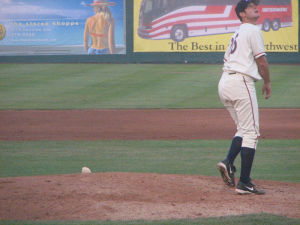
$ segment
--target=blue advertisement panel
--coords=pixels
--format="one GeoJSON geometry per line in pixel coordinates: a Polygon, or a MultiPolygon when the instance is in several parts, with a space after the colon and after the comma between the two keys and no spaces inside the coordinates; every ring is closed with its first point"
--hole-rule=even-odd
{"type": "Polygon", "coordinates": [[[42,0],[0,0],[0,55],[74,55],[79,55],[84,54],[88,55],[101,54],[126,54],[124,15],[125,15],[124,0],[42,0]]]}

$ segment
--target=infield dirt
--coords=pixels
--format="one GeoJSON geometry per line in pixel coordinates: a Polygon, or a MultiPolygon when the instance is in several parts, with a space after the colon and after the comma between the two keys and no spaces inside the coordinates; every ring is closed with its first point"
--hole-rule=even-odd
{"type": "MultiPolygon", "coordinates": [[[[291,217],[300,218],[300,184],[259,180],[255,181],[259,186],[263,186],[267,194],[262,196],[251,195],[247,196],[237,195],[234,190],[225,186],[219,177],[212,177],[185,175],[181,175],[125,173],[93,173],[91,174],[80,174],[22,177],[0,178],[0,220],[129,220],[144,219],[149,220],[160,219],[210,217],[256,213],[271,213],[291,217]]],[[[193,110],[82,110],[60,111],[0,111],[0,140],[15,140],[19,141],[36,140],[104,140],[127,139],[137,140],[150,139],[231,139],[234,131],[234,126],[227,112],[221,109],[193,110]]],[[[261,109],[260,116],[262,138],[273,139],[300,139],[300,109],[261,109]]]]}
{"type": "MultiPolygon", "coordinates": [[[[228,113],[225,109],[179,109],[173,110],[158,109],[156,110],[62,110],[58,111],[52,110],[48,110],[0,111],[0,140],[16,140],[20,141],[27,140],[125,140],[129,139],[134,140],[184,140],[203,139],[207,140],[222,139],[231,139],[234,134],[235,126],[228,113]]],[[[260,120],[261,138],[272,139],[300,139],[300,109],[260,109],[260,120]]]]}

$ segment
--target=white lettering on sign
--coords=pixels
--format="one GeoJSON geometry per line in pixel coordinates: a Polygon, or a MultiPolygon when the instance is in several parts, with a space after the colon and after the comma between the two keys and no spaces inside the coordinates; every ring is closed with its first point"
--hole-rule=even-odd
{"type": "Polygon", "coordinates": [[[289,10],[286,8],[264,8],[263,7],[262,12],[286,12],[289,10]]]}

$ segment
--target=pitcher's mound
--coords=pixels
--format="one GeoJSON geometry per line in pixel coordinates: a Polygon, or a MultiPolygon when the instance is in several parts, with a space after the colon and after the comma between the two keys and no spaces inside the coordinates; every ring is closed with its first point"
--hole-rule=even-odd
{"type": "Polygon", "coordinates": [[[0,220],[132,220],[143,219],[147,220],[207,217],[215,217],[233,215],[259,213],[268,213],[300,218],[300,183],[288,183],[257,180],[256,184],[264,188],[267,194],[262,196],[254,195],[243,196],[236,194],[234,190],[225,186],[220,177],[212,177],[185,175],[170,175],[127,173],[94,173],[90,174],[80,174],[8,178],[0,178],[0,220]]]}

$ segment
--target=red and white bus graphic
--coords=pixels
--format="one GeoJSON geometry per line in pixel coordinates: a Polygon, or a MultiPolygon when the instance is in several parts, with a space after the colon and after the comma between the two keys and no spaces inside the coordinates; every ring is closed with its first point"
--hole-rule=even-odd
{"type": "MultiPolygon", "coordinates": [[[[171,39],[178,42],[182,41],[186,38],[191,37],[217,34],[232,33],[240,26],[241,22],[237,17],[235,11],[235,6],[239,0],[143,0],[141,4],[139,22],[138,34],[141,38],[157,40],[164,39],[171,39]]],[[[292,7],[291,0],[261,0],[259,7],[261,17],[258,22],[258,24],[263,30],[267,32],[272,29],[272,30],[276,31],[283,27],[293,26],[292,17],[292,7]]]]}

